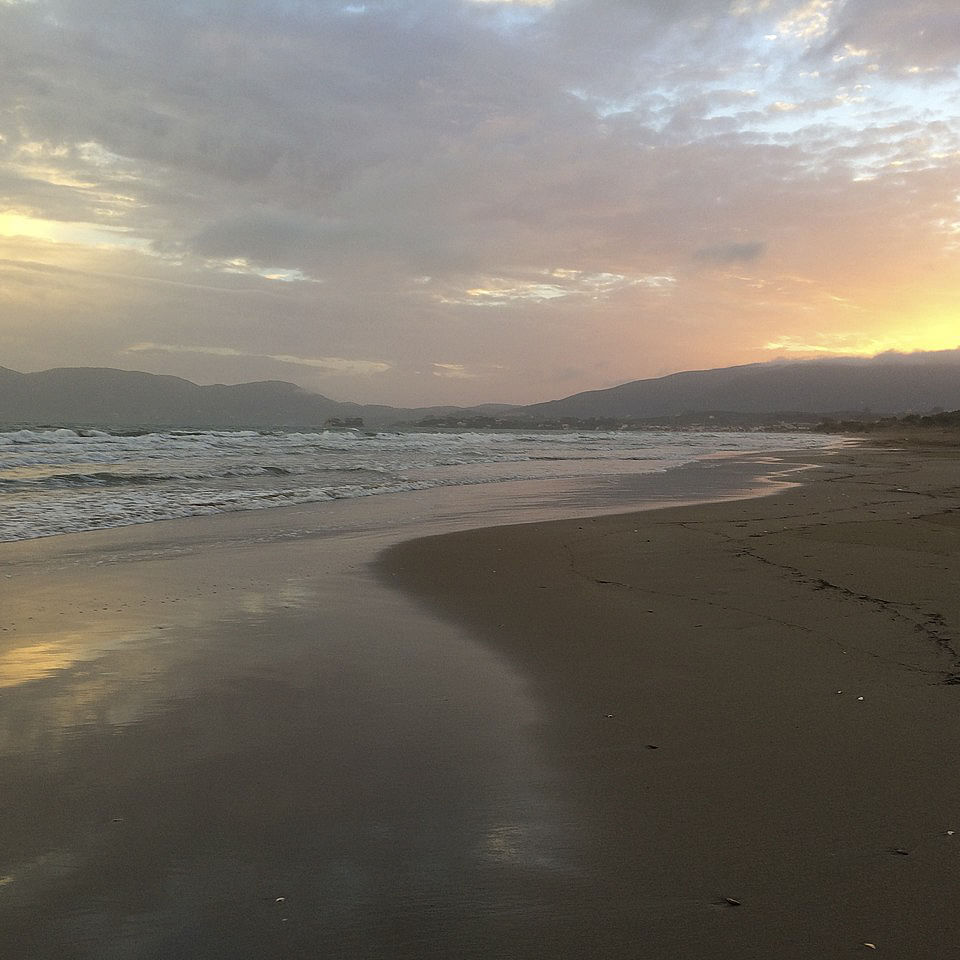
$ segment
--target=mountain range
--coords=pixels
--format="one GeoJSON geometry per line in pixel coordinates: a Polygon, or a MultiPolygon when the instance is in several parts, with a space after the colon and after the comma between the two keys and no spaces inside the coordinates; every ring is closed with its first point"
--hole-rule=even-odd
{"type": "MultiPolygon", "coordinates": [[[[263,381],[229,385],[199,385],[178,377],[106,368],[59,368],[26,374],[0,367],[0,424],[47,425],[51,424],[98,425],[115,428],[160,427],[185,428],[318,428],[330,419],[362,419],[366,425],[381,426],[433,415],[447,415],[458,409],[450,406],[410,409],[339,402],[284,381],[263,381]]],[[[497,413],[511,408],[507,405],[488,405],[474,409],[478,412],[497,413]]]]}
{"type": "Polygon", "coordinates": [[[105,368],[60,368],[27,374],[0,367],[0,423],[11,425],[71,424],[113,427],[250,428],[319,428],[332,419],[362,420],[366,426],[380,427],[438,417],[505,417],[531,423],[575,419],[667,420],[684,415],[727,413],[759,415],[894,415],[960,408],[960,350],[884,355],[868,359],[838,358],[797,362],[778,361],[672,374],[524,406],[490,404],[467,408],[449,407],[402,408],[339,402],[282,381],[202,386],[177,377],[105,368]]]}
{"type": "Polygon", "coordinates": [[[759,414],[794,413],[825,415],[894,415],[960,407],[960,349],[947,351],[906,354],[883,354],[873,358],[835,358],[797,362],[778,361],[674,374],[658,378],[633,381],[608,389],[584,392],[562,399],[525,406],[525,414],[534,418],[579,417],[667,418],[690,413],[729,412],[759,414]]]}

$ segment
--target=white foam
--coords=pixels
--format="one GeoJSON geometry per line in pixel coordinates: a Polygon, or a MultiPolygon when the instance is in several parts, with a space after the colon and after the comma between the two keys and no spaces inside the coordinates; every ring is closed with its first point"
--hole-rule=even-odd
{"type": "Polygon", "coordinates": [[[720,450],[765,450],[821,446],[830,441],[818,435],[595,432],[460,433],[327,431],[316,432],[178,431],[124,435],[62,428],[0,432],[0,540],[14,540],[173,518],[347,498],[388,495],[410,490],[534,478],[543,479],[660,471],[720,450]]]}

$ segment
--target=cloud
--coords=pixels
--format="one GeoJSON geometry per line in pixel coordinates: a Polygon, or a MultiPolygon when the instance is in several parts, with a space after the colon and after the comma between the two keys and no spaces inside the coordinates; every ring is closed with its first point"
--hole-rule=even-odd
{"type": "Polygon", "coordinates": [[[747,242],[716,245],[699,249],[694,255],[696,259],[715,263],[724,264],[753,261],[763,256],[766,250],[766,244],[762,242],[747,242]]]}
{"type": "Polygon", "coordinates": [[[960,45],[956,42],[960,32],[960,10],[954,0],[919,0],[906,4],[891,0],[848,0],[842,4],[837,4],[821,49],[836,54],[849,50],[864,49],[872,60],[907,77],[933,73],[941,77],[955,71],[960,64],[960,45]]]}
{"type": "Polygon", "coordinates": [[[464,364],[454,363],[438,363],[436,362],[432,364],[432,375],[439,378],[460,380],[469,379],[475,379],[479,374],[469,371],[464,364]]]}
{"type": "Polygon", "coordinates": [[[798,38],[807,41],[823,36],[830,28],[832,15],[836,5],[836,0],[807,0],[792,7],[776,25],[779,33],[798,38]]]}
{"type": "Polygon", "coordinates": [[[863,331],[853,332],[826,332],[807,338],[786,335],[779,337],[765,344],[763,349],[781,354],[811,357],[830,356],[846,358],[872,359],[907,363],[914,362],[941,362],[949,365],[960,359],[960,349],[929,350],[908,335],[873,336],[863,331]]]}
{"type": "Polygon", "coordinates": [[[847,356],[852,355],[871,356],[888,347],[883,342],[854,333],[824,333],[812,338],[802,338],[787,335],[779,337],[764,344],[764,350],[805,356],[818,355],[828,355],[847,356]]]}
{"type": "Polygon", "coordinates": [[[202,354],[219,357],[252,358],[270,360],[282,363],[319,369],[327,373],[366,375],[384,373],[391,369],[391,364],[381,361],[358,360],[335,357],[304,357],[285,355],[251,353],[228,347],[181,345],[176,345],[146,342],[140,342],[124,347],[127,353],[173,353],[202,354]]]}
{"type": "Polygon", "coordinates": [[[653,274],[632,276],[605,272],[596,273],[572,268],[547,268],[529,272],[527,278],[486,277],[475,279],[474,284],[460,289],[446,290],[437,294],[437,299],[443,304],[485,307],[520,306],[531,303],[547,303],[568,298],[587,297],[593,300],[604,300],[619,292],[638,287],[665,292],[678,282],[675,276],[653,274]]]}
{"type": "Polygon", "coordinates": [[[282,262],[297,258],[305,248],[321,242],[322,238],[335,232],[335,227],[324,227],[322,223],[293,212],[246,212],[210,223],[184,244],[191,252],[204,257],[225,259],[244,258],[260,263],[282,262]]]}
{"type": "Polygon", "coordinates": [[[539,6],[548,7],[552,6],[557,0],[469,0],[469,2],[484,4],[509,5],[514,4],[518,6],[539,6]]]}

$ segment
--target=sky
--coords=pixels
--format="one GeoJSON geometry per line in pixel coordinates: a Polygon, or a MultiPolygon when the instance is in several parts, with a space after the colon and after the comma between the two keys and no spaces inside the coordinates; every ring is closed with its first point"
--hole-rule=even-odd
{"type": "Polygon", "coordinates": [[[284,379],[339,400],[400,405],[537,401],[679,371],[786,358],[952,349],[960,343],[960,6],[952,0],[311,0],[0,0],[0,365],[26,372],[60,366],[104,366],[178,375],[200,383],[284,379]]]}

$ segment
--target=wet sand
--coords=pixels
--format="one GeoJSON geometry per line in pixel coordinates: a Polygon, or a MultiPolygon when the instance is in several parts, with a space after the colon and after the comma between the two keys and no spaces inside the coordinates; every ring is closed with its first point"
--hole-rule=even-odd
{"type": "Polygon", "coordinates": [[[194,519],[0,546],[0,955],[18,960],[148,958],[724,958],[856,956],[866,940],[897,958],[953,958],[960,931],[953,907],[960,872],[959,793],[956,659],[960,462],[951,456],[849,451],[790,455],[782,465],[732,458],[594,487],[528,484],[405,495],[402,499],[194,519]],[[829,464],[805,485],[755,499],[613,516],[613,509],[776,490],[754,478],[816,457],[829,464]],[[484,530],[402,542],[415,533],[486,525],[484,530]],[[519,526],[502,524],[578,513],[590,518],[519,526]]]}
{"type": "Polygon", "coordinates": [[[381,560],[381,575],[467,630],[526,677],[541,714],[537,734],[578,841],[578,895],[564,906],[566,947],[515,956],[768,960],[883,955],[905,960],[946,960],[960,956],[960,763],[960,457],[957,450],[898,451],[849,448],[824,459],[826,467],[806,474],[807,484],[766,498],[530,526],[489,529],[403,543],[381,560]]]}

